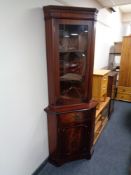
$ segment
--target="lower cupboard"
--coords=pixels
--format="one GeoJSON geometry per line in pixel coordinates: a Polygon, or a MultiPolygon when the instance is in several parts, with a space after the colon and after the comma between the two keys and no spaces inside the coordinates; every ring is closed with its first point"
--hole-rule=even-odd
{"type": "Polygon", "coordinates": [[[46,111],[48,115],[47,120],[48,118],[48,127],[49,143],[49,147],[50,157],[49,158],[50,162],[57,166],[59,166],[66,162],[78,159],[90,159],[93,152],[94,131],[95,123],[95,119],[96,107],[97,103],[92,101],[88,104],[84,104],[75,106],[75,105],[70,108],[57,107],[55,108],[47,108],[46,111]]]}

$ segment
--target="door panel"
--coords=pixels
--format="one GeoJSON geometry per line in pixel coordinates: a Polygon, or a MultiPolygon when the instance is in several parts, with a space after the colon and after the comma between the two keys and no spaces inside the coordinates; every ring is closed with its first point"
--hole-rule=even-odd
{"type": "Polygon", "coordinates": [[[81,124],[83,125],[78,125],[70,127],[62,128],[59,130],[60,140],[60,144],[61,152],[62,156],[72,156],[76,154],[80,154],[84,153],[83,154],[88,152],[89,146],[88,147],[89,143],[89,136],[88,125],[86,124],[81,124]]]}

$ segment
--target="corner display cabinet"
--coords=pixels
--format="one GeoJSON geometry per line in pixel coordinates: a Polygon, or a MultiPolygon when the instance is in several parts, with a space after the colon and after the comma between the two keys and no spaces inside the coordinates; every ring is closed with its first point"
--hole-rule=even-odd
{"type": "Polygon", "coordinates": [[[91,100],[92,96],[92,80],[93,74],[94,52],[95,27],[95,23],[97,12],[97,10],[93,8],[86,8],[58,6],[45,6],[44,11],[46,34],[47,59],[48,77],[49,106],[44,110],[47,112],[48,126],[50,161],[54,164],[58,166],[66,162],[73,160],[86,158],[87,159],[91,158],[91,155],[93,151],[94,129],[95,122],[96,102],[91,100]]]}

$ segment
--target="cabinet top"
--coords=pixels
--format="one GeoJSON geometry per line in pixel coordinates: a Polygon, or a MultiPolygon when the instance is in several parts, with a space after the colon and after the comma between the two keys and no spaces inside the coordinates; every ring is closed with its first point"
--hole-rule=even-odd
{"type": "Polygon", "coordinates": [[[111,70],[100,69],[98,70],[94,70],[93,75],[96,75],[103,76],[109,73],[110,71],[111,70]]]}
{"type": "Polygon", "coordinates": [[[75,18],[78,19],[85,19],[96,20],[96,16],[98,12],[99,11],[95,8],[88,8],[80,7],[64,6],[58,6],[51,5],[47,6],[44,6],[43,8],[45,16],[45,19],[54,18],[60,18],[75,19],[75,18]]]}
{"type": "Polygon", "coordinates": [[[129,36],[125,36],[122,38],[130,38],[131,36],[131,35],[127,35],[129,36]]]}

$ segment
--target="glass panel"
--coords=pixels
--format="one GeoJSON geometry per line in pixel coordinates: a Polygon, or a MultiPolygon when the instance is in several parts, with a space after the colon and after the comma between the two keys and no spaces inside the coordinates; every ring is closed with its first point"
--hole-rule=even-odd
{"type": "Polygon", "coordinates": [[[60,69],[60,94],[63,100],[68,100],[72,103],[71,99],[76,99],[80,101],[82,101],[84,97],[85,91],[84,87],[85,76],[86,66],[87,66],[86,62],[87,52],[88,26],[86,25],[68,25],[60,24],[59,27],[59,49],[60,69]]]}

